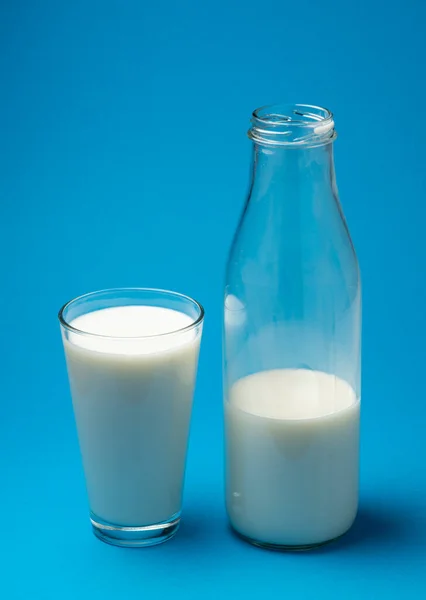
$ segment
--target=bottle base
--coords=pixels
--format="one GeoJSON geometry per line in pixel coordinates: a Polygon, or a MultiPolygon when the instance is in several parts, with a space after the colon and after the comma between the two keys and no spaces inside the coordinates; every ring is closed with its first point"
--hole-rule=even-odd
{"type": "Polygon", "coordinates": [[[249,537],[242,534],[233,527],[231,526],[233,533],[242,540],[250,544],[263,549],[280,552],[300,552],[313,550],[332,543],[340,539],[346,532],[336,537],[320,542],[309,544],[292,545],[278,544],[260,541],[249,537]]]}
{"type": "Polygon", "coordinates": [[[122,526],[109,523],[93,514],[91,514],[90,518],[94,535],[102,541],[111,545],[122,547],[146,547],[160,544],[172,538],[177,533],[180,523],[180,514],[175,515],[168,521],[147,526],[122,526]]]}

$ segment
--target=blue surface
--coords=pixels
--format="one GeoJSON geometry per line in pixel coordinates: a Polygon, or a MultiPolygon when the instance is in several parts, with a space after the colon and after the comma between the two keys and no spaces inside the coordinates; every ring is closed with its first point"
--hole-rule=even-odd
{"type": "Polygon", "coordinates": [[[425,5],[415,0],[339,2],[333,1],[195,2],[31,2],[3,0],[0,11],[0,129],[1,383],[0,434],[1,516],[0,597],[7,599],[146,598],[224,599],[229,598],[421,598],[426,596],[426,412],[424,369],[426,325],[425,164],[426,120],[424,116],[425,5]],[[281,100],[325,105],[334,111],[339,135],[335,149],[340,195],[362,267],[364,295],[362,458],[361,510],[352,532],[339,543],[313,553],[283,555],[255,549],[235,539],[227,529],[223,504],[222,461],[221,322],[223,273],[226,256],[246,192],[250,147],[245,135],[252,108],[281,100]],[[206,306],[206,319],[189,456],[182,530],[173,541],[150,550],[122,550],[102,544],[92,536],[87,519],[85,493],[56,313],[63,301],[93,289],[127,285],[171,288],[193,295],[206,306]]]}

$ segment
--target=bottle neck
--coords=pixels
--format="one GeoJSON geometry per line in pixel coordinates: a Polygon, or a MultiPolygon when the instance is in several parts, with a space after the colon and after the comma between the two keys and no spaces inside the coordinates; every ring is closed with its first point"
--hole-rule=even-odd
{"type": "Polygon", "coordinates": [[[301,204],[314,208],[318,203],[325,202],[337,196],[332,143],[311,147],[266,146],[260,143],[255,143],[253,151],[253,166],[250,198],[255,201],[266,200],[270,203],[301,204]]]}
{"type": "Polygon", "coordinates": [[[332,113],[326,109],[309,105],[300,105],[279,104],[260,108],[253,113],[249,135],[254,144],[252,182],[250,198],[255,201],[267,198],[270,205],[282,206],[283,202],[286,206],[303,205],[315,208],[316,204],[337,196],[334,169],[332,143],[336,137],[332,113]]]}

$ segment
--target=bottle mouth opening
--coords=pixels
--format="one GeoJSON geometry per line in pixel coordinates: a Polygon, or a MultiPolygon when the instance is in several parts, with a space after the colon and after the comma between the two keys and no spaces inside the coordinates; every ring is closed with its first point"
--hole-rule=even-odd
{"type": "Polygon", "coordinates": [[[248,133],[249,137],[257,143],[271,145],[301,146],[299,145],[312,146],[321,145],[332,142],[336,136],[334,125],[333,115],[328,109],[316,106],[304,104],[276,104],[262,107],[255,110],[252,115],[251,127],[248,133]]]}

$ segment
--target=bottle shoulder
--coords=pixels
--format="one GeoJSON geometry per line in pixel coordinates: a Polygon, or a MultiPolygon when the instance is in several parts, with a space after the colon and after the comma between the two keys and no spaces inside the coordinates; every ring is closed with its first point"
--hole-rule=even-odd
{"type": "Polygon", "coordinates": [[[280,295],[296,285],[306,290],[316,289],[319,296],[325,290],[351,289],[358,290],[360,286],[360,271],[354,246],[338,199],[333,199],[328,210],[306,211],[271,210],[266,206],[250,205],[251,199],[247,202],[232,242],[228,256],[225,280],[230,291],[238,296],[244,295],[244,289],[249,287],[253,290],[279,290],[280,295]]]}

